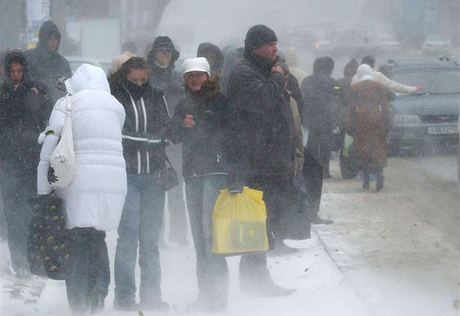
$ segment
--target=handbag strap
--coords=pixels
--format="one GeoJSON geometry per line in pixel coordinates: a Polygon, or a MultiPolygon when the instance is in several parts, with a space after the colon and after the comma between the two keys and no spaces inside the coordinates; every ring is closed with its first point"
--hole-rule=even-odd
{"type": "Polygon", "coordinates": [[[66,116],[71,117],[71,95],[69,94],[67,94],[66,99],[66,116]]]}

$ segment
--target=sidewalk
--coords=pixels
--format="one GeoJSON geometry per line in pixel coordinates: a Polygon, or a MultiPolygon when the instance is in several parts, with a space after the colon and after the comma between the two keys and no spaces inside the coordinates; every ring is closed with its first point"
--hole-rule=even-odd
{"type": "MultiPolygon", "coordinates": [[[[303,248],[296,253],[280,257],[269,257],[269,268],[276,283],[287,288],[294,288],[298,291],[287,297],[267,299],[249,297],[240,292],[238,282],[238,267],[239,257],[228,258],[230,274],[229,310],[221,315],[236,315],[240,316],[251,315],[277,316],[284,315],[295,316],[299,315],[330,316],[368,316],[372,315],[351,284],[334,263],[322,244],[316,233],[312,233],[312,239],[304,241],[288,241],[288,245],[303,248]]],[[[16,316],[33,316],[50,315],[63,316],[71,314],[67,302],[64,281],[45,280],[35,277],[33,281],[26,282],[25,286],[20,286],[14,276],[2,274],[0,284],[2,288],[1,315],[16,316]],[[30,300],[32,296],[33,288],[39,286],[42,281],[46,285],[36,303],[30,300]],[[21,292],[23,298],[13,298],[11,294],[11,287],[21,292]]],[[[163,274],[162,287],[163,299],[171,304],[171,310],[163,315],[201,315],[186,312],[186,304],[196,299],[197,291],[195,272],[195,258],[193,246],[181,247],[170,245],[167,249],[160,249],[163,274]]],[[[106,302],[106,311],[102,315],[122,316],[138,315],[138,312],[115,312],[112,307],[113,295],[113,281],[106,302]]],[[[116,233],[111,232],[107,239],[112,264],[116,240],[116,233]]],[[[1,262],[5,263],[8,257],[7,245],[3,240],[0,244],[1,262]]],[[[144,316],[159,314],[144,312],[144,316]]]]}

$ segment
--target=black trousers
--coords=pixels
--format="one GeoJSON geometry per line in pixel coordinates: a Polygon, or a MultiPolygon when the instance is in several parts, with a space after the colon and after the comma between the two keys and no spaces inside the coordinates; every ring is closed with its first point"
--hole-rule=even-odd
{"type": "MultiPolygon", "coordinates": [[[[289,175],[282,175],[278,176],[267,176],[253,177],[248,180],[247,186],[253,189],[264,191],[263,199],[265,203],[267,211],[267,230],[271,250],[274,245],[274,239],[277,238],[283,239],[284,235],[282,220],[289,206],[289,197],[292,196],[290,192],[292,185],[293,178],[289,175]]],[[[240,285],[243,290],[253,286],[262,285],[271,277],[267,265],[267,256],[266,252],[256,253],[257,254],[242,255],[239,267],[240,273],[240,285]]]]}
{"type": "Polygon", "coordinates": [[[68,234],[67,247],[70,258],[67,260],[65,269],[66,277],[66,286],[68,302],[72,311],[83,311],[90,308],[92,299],[101,296],[104,298],[108,295],[108,287],[110,283],[110,270],[107,246],[105,240],[107,234],[103,231],[99,231],[93,228],[77,228],[69,229],[68,234]]]}
{"type": "Polygon", "coordinates": [[[330,135],[326,135],[326,133],[320,130],[311,130],[309,133],[307,145],[307,150],[316,160],[322,168],[322,175],[326,176],[329,175],[330,151],[330,135]]]}
{"type": "Polygon", "coordinates": [[[8,233],[8,244],[13,270],[18,271],[18,269],[28,269],[27,248],[27,240],[29,223],[32,216],[32,212],[27,202],[27,199],[36,196],[36,168],[25,168],[20,166],[18,162],[14,163],[10,162],[2,162],[3,174],[2,189],[4,208],[4,213],[7,225],[8,233]]]}
{"type": "Polygon", "coordinates": [[[323,182],[323,170],[322,166],[315,156],[311,154],[308,150],[305,150],[304,155],[303,173],[305,181],[307,192],[307,199],[310,209],[309,213],[312,219],[316,217],[320,209],[321,198],[323,182]]]}

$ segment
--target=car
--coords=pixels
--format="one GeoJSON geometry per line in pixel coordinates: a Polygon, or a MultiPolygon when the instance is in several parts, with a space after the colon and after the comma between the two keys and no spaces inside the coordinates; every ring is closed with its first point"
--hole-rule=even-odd
{"type": "Polygon", "coordinates": [[[427,36],[425,41],[422,46],[422,53],[425,55],[449,55],[451,48],[451,41],[446,37],[442,35],[430,35],[428,36],[427,36]]]}
{"type": "Polygon", "coordinates": [[[385,64],[390,71],[390,75],[394,81],[411,86],[423,86],[424,90],[411,94],[398,94],[391,104],[393,115],[393,128],[389,136],[390,153],[397,154],[404,150],[414,151],[419,150],[423,151],[444,150],[450,147],[458,146],[459,140],[458,127],[460,100],[460,65],[450,58],[440,58],[436,60],[390,61],[385,64]]]}
{"type": "Polygon", "coordinates": [[[393,56],[399,54],[401,51],[401,45],[399,41],[395,38],[389,37],[382,37],[377,40],[378,42],[377,47],[377,51],[379,55],[384,55],[389,56],[387,55],[393,56]]]}
{"type": "Polygon", "coordinates": [[[70,57],[65,57],[68,61],[70,65],[72,72],[73,73],[81,64],[85,63],[96,66],[102,68],[107,75],[108,75],[112,67],[112,65],[111,61],[102,60],[84,57],[68,56],[70,57]]]}
{"type": "Polygon", "coordinates": [[[322,39],[315,41],[314,48],[314,53],[316,57],[322,56],[326,56],[331,55],[333,47],[331,41],[330,41],[326,39],[322,39]]]}

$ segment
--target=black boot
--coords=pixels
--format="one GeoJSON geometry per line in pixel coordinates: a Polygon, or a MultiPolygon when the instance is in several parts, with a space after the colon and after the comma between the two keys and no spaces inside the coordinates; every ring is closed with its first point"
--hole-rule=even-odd
{"type": "Polygon", "coordinates": [[[383,168],[380,168],[377,173],[376,190],[378,192],[382,190],[383,189],[384,179],[383,172],[383,168]]]}
{"type": "Polygon", "coordinates": [[[96,314],[101,313],[104,311],[105,303],[105,298],[101,295],[96,295],[96,296],[92,298],[90,311],[91,309],[91,314],[96,314]]]}

